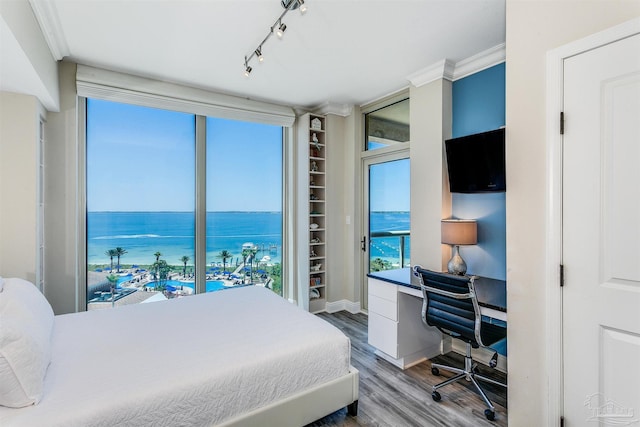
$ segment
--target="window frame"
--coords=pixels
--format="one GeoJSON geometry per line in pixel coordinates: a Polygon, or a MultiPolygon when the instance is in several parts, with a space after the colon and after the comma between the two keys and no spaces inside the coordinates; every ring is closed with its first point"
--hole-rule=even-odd
{"type": "MultiPolygon", "coordinates": [[[[240,109],[235,116],[226,109],[225,118],[209,114],[205,115],[168,107],[166,102],[156,105],[152,102],[130,103],[130,93],[122,92],[123,97],[81,96],[79,91],[77,98],[78,116],[78,169],[77,192],[78,202],[76,214],[77,222],[76,296],[79,311],[87,311],[87,200],[86,196],[87,186],[87,159],[86,155],[87,139],[87,99],[91,98],[191,114],[195,115],[195,223],[195,293],[204,293],[206,288],[206,121],[207,117],[263,123],[280,126],[282,130],[282,226],[282,297],[289,300],[295,299],[292,277],[294,265],[290,261],[290,245],[294,211],[290,207],[294,205],[292,199],[293,189],[293,159],[290,154],[293,150],[293,123],[285,127],[277,116],[274,124],[268,120],[251,120],[247,117],[255,117],[251,111],[248,116],[240,109]]],[[[283,107],[274,106],[276,113],[287,110],[283,107]]],[[[217,111],[213,109],[208,112],[217,111]]]]}

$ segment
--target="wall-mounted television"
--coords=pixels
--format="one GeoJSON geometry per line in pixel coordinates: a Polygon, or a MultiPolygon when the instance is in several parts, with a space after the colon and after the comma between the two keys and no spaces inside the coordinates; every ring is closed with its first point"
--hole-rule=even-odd
{"type": "Polygon", "coordinates": [[[506,191],[505,166],[505,132],[503,128],[492,131],[446,140],[445,144],[450,192],[455,193],[471,193],[502,192],[506,191]]]}

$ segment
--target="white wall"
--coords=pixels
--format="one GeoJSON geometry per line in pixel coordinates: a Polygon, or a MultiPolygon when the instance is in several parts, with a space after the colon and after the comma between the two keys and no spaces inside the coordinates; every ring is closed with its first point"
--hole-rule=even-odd
{"type": "Polygon", "coordinates": [[[39,122],[41,116],[45,118],[45,112],[36,98],[32,96],[4,92],[0,92],[0,276],[9,277],[19,277],[36,284],[37,234],[37,205],[39,122]]]}
{"type": "Polygon", "coordinates": [[[345,178],[346,165],[345,148],[350,145],[346,139],[345,118],[334,114],[327,114],[327,122],[326,149],[327,161],[326,187],[327,201],[327,257],[328,277],[327,302],[334,302],[347,299],[347,281],[353,277],[353,263],[347,259],[347,249],[344,239],[348,227],[345,220],[345,201],[344,196],[345,188],[349,188],[348,182],[345,178]]]}
{"type": "Polygon", "coordinates": [[[506,94],[507,180],[509,187],[507,194],[507,272],[508,294],[508,382],[509,424],[515,426],[537,426],[548,425],[547,419],[549,408],[548,400],[545,325],[545,214],[546,186],[545,140],[546,126],[545,72],[547,51],[640,15],[640,1],[525,1],[507,0],[506,11],[507,26],[506,37],[506,94]]]}
{"type": "Polygon", "coordinates": [[[50,52],[49,48],[41,31],[28,0],[14,0],[12,1],[0,1],[0,30],[2,45],[0,52],[0,90],[33,95],[37,97],[48,111],[57,111],[59,102],[57,64],[50,52]]]}
{"type": "Polygon", "coordinates": [[[59,67],[60,81],[60,113],[49,113],[47,126],[48,138],[48,148],[45,152],[45,204],[46,208],[45,229],[45,261],[45,275],[46,279],[45,294],[56,314],[75,312],[82,307],[81,298],[77,294],[77,273],[79,267],[76,262],[77,258],[77,229],[78,225],[77,207],[79,202],[76,177],[79,152],[77,140],[77,101],[75,85],[75,64],[62,62],[59,67]]]}
{"type": "Polygon", "coordinates": [[[444,79],[439,79],[419,87],[411,86],[410,91],[410,135],[411,141],[410,158],[411,202],[410,206],[411,236],[411,265],[420,265],[425,268],[441,271],[450,257],[450,248],[441,244],[441,219],[449,217],[451,213],[451,198],[448,188],[444,158],[443,141],[451,137],[452,115],[452,83],[444,79]]]}

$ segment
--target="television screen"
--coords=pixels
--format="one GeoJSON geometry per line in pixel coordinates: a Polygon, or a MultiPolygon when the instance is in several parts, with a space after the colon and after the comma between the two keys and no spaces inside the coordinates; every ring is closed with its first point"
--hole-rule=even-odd
{"type": "Polygon", "coordinates": [[[501,192],[506,191],[505,169],[505,133],[503,128],[487,132],[446,140],[445,144],[449,181],[451,193],[468,193],[501,192]]]}

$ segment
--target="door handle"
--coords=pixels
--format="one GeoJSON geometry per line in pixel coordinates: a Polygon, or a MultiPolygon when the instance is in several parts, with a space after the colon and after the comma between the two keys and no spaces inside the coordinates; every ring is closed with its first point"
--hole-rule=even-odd
{"type": "Polygon", "coordinates": [[[363,236],[361,242],[361,250],[365,252],[366,252],[366,243],[367,239],[366,236],[363,236]]]}

